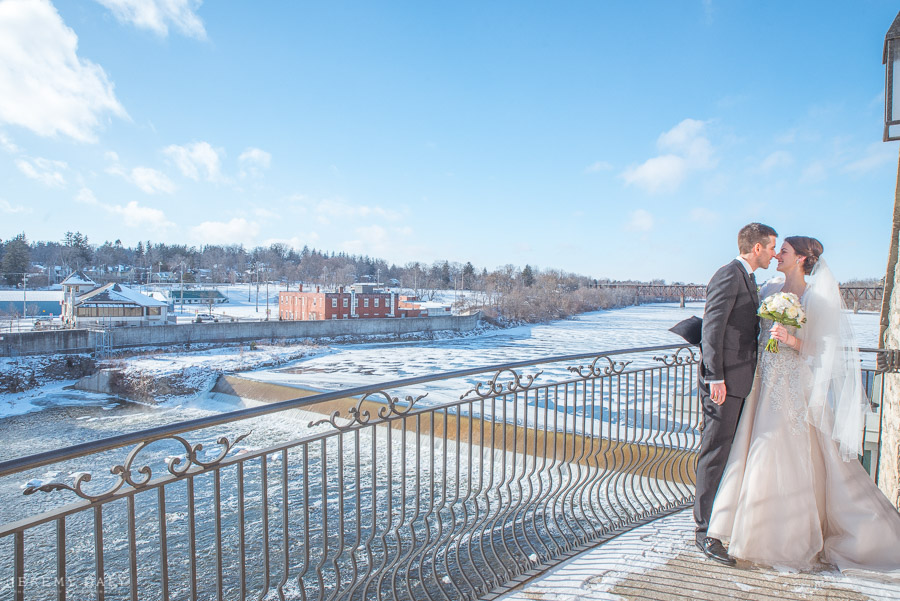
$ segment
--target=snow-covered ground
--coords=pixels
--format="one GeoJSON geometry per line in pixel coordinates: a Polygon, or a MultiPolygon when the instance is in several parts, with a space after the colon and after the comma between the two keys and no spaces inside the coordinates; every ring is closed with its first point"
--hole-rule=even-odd
{"type": "MultiPolygon", "coordinates": [[[[110,367],[122,370],[126,376],[140,376],[152,379],[177,375],[186,388],[192,388],[201,392],[188,397],[205,397],[205,392],[211,388],[220,374],[238,372],[283,364],[303,357],[330,352],[328,347],[308,343],[284,345],[260,344],[240,344],[187,352],[145,348],[145,353],[129,357],[116,358],[100,363],[101,368],[110,367]]],[[[71,389],[76,380],[64,380],[47,384],[24,392],[0,394],[0,418],[26,413],[46,408],[48,397],[61,406],[78,403],[80,399],[91,401],[108,398],[110,395],[85,392],[71,389]]],[[[0,359],[0,370],[40,371],[43,365],[55,357],[39,356],[0,359]]],[[[187,399],[161,397],[157,400],[159,405],[177,405],[187,399]]]]}
{"type": "Polygon", "coordinates": [[[884,601],[900,599],[900,582],[887,583],[858,576],[849,576],[825,567],[819,572],[798,572],[785,569],[768,569],[741,562],[735,567],[720,566],[703,557],[693,544],[694,525],[690,510],[685,510],[641,526],[619,536],[611,541],[587,551],[549,570],[517,590],[499,597],[503,601],[521,601],[539,599],[550,601],[620,601],[624,599],[696,599],[700,600],[745,599],[820,600],[831,599],[865,599],[884,601]]]}

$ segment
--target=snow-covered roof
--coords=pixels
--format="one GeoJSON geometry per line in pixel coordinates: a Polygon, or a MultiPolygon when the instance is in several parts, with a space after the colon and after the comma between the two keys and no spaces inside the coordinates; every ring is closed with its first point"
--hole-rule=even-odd
{"type": "MultiPolygon", "coordinates": [[[[50,291],[44,290],[27,290],[24,297],[26,301],[43,302],[49,302],[53,301],[58,302],[62,301],[63,295],[61,290],[50,291]]],[[[0,302],[12,302],[16,301],[21,302],[23,299],[23,290],[0,290],[0,302]]]]}
{"type": "Polygon", "coordinates": [[[133,304],[145,307],[167,306],[168,303],[154,299],[139,292],[116,283],[110,283],[94,289],[79,296],[76,302],[76,306],[87,302],[94,303],[122,303],[133,304]]]}
{"type": "Polygon", "coordinates": [[[96,283],[88,277],[84,275],[81,271],[75,271],[67,277],[60,283],[63,285],[71,285],[75,286],[80,285],[96,285],[96,283]]]}

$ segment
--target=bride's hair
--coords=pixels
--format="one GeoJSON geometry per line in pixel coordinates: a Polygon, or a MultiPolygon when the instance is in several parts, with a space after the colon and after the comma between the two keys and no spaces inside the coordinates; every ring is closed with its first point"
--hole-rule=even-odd
{"type": "Polygon", "coordinates": [[[791,246],[798,255],[805,257],[803,265],[804,273],[809,275],[812,271],[823,251],[823,246],[820,241],[814,238],[805,236],[788,236],[783,241],[791,246]]]}

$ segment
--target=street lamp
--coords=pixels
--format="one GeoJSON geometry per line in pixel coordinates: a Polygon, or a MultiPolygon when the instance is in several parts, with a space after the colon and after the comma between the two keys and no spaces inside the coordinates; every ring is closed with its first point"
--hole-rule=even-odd
{"type": "Polygon", "coordinates": [[[897,73],[900,68],[900,12],[887,32],[885,39],[883,55],[883,63],[886,67],[885,92],[885,119],[883,141],[900,140],[900,74],[897,73]]]}

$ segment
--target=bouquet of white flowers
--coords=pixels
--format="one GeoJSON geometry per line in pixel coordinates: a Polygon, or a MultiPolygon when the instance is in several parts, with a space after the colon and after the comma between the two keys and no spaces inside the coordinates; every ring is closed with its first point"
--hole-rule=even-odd
{"type": "MultiPolygon", "coordinates": [[[[799,298],[796,294],[780,292],[769,296],[762,301],[758,311],[759,316],[775,322],[800,328],[806,320],[806,316],[799,298]]],[[[764,350],[776,353],[778,352],[778,340],[770,338],[764,350]]]]}

